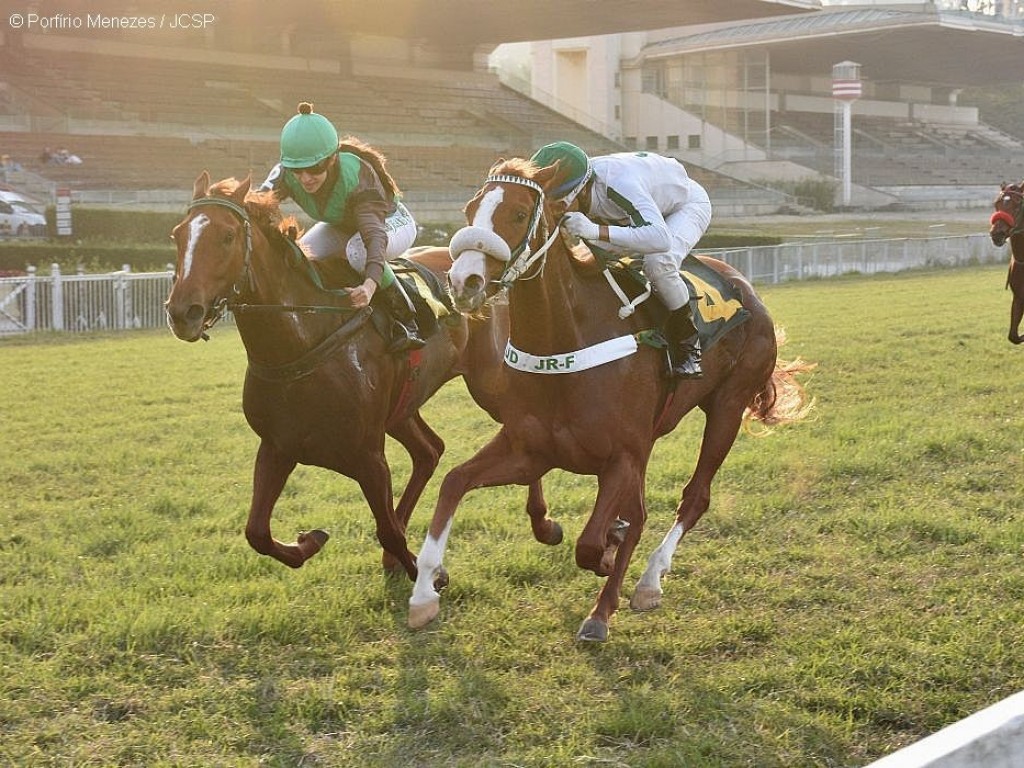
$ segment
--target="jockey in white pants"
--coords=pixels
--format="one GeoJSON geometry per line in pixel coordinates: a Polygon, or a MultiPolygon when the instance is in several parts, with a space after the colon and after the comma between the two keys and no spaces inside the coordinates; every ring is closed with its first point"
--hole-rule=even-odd
{"type": "Polygon", "coordinates": [[[688,289],[680,273],[681,263],[707,230],[711,220],[712,206],[706,190],[688,175],[682,163],[674,159],[647,152],[620,153],[590,158],[578,147],[567,142],[556,142],[540,149],[531,159],[534,164],[543,168],[559,162],[558,185],[549,195],[570,205],[576,201],[578,209],[566,214],[561,224],[565,231],[606,251],[643,257],[643,272],[660,300],[671,313],[666,324],[672,374],[680,378],[698,378],[702,376],[700,343],[690,314],[688,289]]]}
{"type": "Polygon", "coordinates": [[[386,159],[379,151],[351,136],[340,140],[336,128],[326,117],[314,112],[312,103],[303,102],[282,130],[280,141],[281,158],[259,190],[273,192],[279,201],[290,198],[316,222],[299,241],[311,259],[327,266],[328,271],[340,261],[345,261],[364,278],[362,284],[347,290],[354,307],[367,306],[378,291],[393,317],[389,351],[401,353],[424,346],[416,321],[414,306],[388,262],[412,246],[418,232],[415,220],[401,201],[400,191],[386,168],[386,159]]]}

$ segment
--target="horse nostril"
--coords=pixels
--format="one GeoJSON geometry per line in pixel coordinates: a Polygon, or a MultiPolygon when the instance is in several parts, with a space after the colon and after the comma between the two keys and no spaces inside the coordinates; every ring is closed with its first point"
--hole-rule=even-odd
{"type": "Polygon", "coordinates": [[[483,277],[478,275],[471,275],[466,278],[464,285],[464,293],[470,294],[474,294],[479,292],[483,289],[484,281],[483,277]]]}
{"type": "Polygon", "coordinates": [[[200,305],[196,304],[192,304],[185,313],[185,320],[190,323],[199,322],[205,317],[206,313],[205,309],[200,305]]]}

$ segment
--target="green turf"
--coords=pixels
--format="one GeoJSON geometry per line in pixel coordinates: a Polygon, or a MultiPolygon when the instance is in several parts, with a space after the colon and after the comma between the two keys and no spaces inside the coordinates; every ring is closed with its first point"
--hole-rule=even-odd
{"type": "MultiPolygon", "coordinates": [[[[164,331],[0,341],[0,766],[644,766],[855,767],[1024,688],[1024,568],[1021,352],[1005,340],[1009,301],[1002,266],[766,286],[762,297],[791,340],[782,353],[819,363],[806,385],[817,401],[812,419],[762,438],[741,436],[715,483],[711,510],[678,549],[661,610],[632,614],[624,600],[606,645],[577,645],[572,638],[600,587],[597,578],[574,567],[572,547],[595,497],[594,479],[554,472],[546,492],[568,541],[555,549],[532,541],[519,488],[480,490],[467,496],[456,518],[446,561],[452,579],[438,621],[419,633],[404,626],[411,582],[382,575],[372,519],[353,481],[306,467],[294,473],[275,514],[279,536],[322,525],[334,534],[322,553],[297,572],[252,552],[243,537],[256,441],[239,409],[245,356],[234,329],[220,326],[209,344],[184,345],[164,331]]],[[[656,447],[648,478],[649,524],[626,582],[630,590],[665,530],[695,459],[702,419],[695,413],[656,447]]],[[[450,447],[411,524],[411,546],[420,548],[440,476],[483,444],[495,428],[453,382],[424,411],[450,447]]],[[[394,443],[388,445],[399,483],[409,466],[394,443]]]]}

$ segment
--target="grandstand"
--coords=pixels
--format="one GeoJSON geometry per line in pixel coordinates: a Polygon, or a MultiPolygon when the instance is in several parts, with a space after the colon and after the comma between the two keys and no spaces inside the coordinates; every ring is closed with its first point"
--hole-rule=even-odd
{"type": "MultiPolygon", "coordinates": [[[[343,2],[347,14],[302,1],[298,24],[279,8],[243,32],[241,20],[191,36],[156,33],[147,38],[71,30],[4,30],[0,42],[0,151],[13,155],[24,169],[6,181],[47,200],[57,186],[70,186],[81,203],[178,207],[199,171],[207,168],[215,178],[266,172],[277,156],[277,134],[300,100],[311,100],[343,130],[376,144],[388,155],[393,173],[422,220],[454,219],[492,162],[501,157],[524,155],[553,139],[569,139],[596,153],[639,147],[677,156],[707,185],[719,212],[765,214],[793,202],[784,194],[764,188],[783,162],[792,174],[831,176],[835,168],[835,121],[824,68],[831,59],[893,56],[879,49],[881,39],[897,51],[946,42],[950,24],[930,12],[828,9],[801,16],[785,15],[816,8],[811,0],[746,1],[728,7],[752,20],[717,26],[676,28],[648,36],[646,44],[611,67],[586,67],[617,79],[606,87],[569,80],[560,85],[608,102],[589,109],[599,120],[587,120],[543,96],[543,71],[527,94],[486,68],[486,56],[495,46],[481,40],[547,34],[555,17],[529,19],[502,34],[503,15],[450,29],[452,42],[444,39],[444,23],[397,12],[390,27],[411,38],[398,43],[382,38],[384,16],[343,2]],[[692,73],[723,69],[749,77],[764,69],[763,83],[738,95],[721,83],[694,78],[692,73]],[[45,148],[66,147],[84,160],[80,166],[54,166],[39,159],[45,148]],[[749,109],[750,94],[770,109],[749,109]],[[710,131],[732,143],[717,145],[710,131]]],[[[906,189],[942,188],[971,198],[1024,158],[1024,133],[980,121],[977,108],[934,103],[979,82],[993,82],[1002,39],[971,39],[966,50],[997,46],[973,68],[938,65],[927,56],[914,56],[894,73],[885,63],[866,68],[866,97],[854,105],[854,183],[879,193],[869,201],[877,206],[906,199],[906,189]],[[924,72],[940,78],[903,95],[901,76],[923,78],[924,72]]],[[[594,2],[607,12],[600,29],[637,28],[633,4],[572,0],[558,7],[560,25],[575,17],[582,32],[594,27],[594,2]]],[[[721,4],[685,0],[688,22],[721,19],[721,4]]],[[[673,2],[643,3],[653,25],[679,16],[673,2]]],[[[574,57],[581,44],[576,38],[567,44],[574,57]]]]}
{"type": "Polygon", "coordinates": [[[7,99],[0,111],[0,119],[7,118],[0,145],[27,169],[23,182],[38,194],[55,184],[70,185],[82,199],[117,200],[160,198],[153,190],[169,190],[168,199],[190,189],[194,177],[205,167],[216,177],[265,173],[277,157],[277,135],[299,100],[312,99],[320,111],[333,117],[342,130],[372,141],[387,152],[395,176],[410,195],[435,193],[463,203],[498,156],[529,153],[540,144],[563,136],[603,151],[618,146],[500,84],[494,76],[467,72],[454,81],[447,72],[419,70],[416,80],[383,76],[343,77],[337,72],[281,70],[274,59],[250,56],[245,64],[198,62],[133,55],[109,43],[92,52],[0,48],[0,70],[5,73],[7,99]],[[84,160],[80,166],[52,166],[39,157],[44,148],[67,147],[84,160]]]}
{"type": "MultiPolygon", "coordinates": [[[[623,143],[583,126],[506,85],[478,63],[492,45],[416,39],[397,46],[377,36],[382,14],[367,14],[361,4],[339,20],[314,3],[301,3],[303,24],[287,23],[280,10],[242,34],[238,24],[187,38],[156,31],[141,45],[138,36],[63,29],[4,30],[0,43],[0,150],[15,157],[24,170],[8,175],[7,182],[44,200],[52,199],[54,188],[68,186],[79,203],[178,207],[199,171],[207,168],[214,178],[266,173],[276,158],[279,130],[301,100],[311,100],[345,132],[361,137],[386,151],[392,171],[421,220],[455,218],[492,163],[503,156],[528,156],[540,145],[558,139],[572,140],[594,153],[622,150],[623,143]],[[66,148],[83,159],[82,165],[53,165],[41,156],[45,149],[66,148]]],[[[746,197],[776,208],[780,197],[713,171],[695,169],[695,175],[720,192],[723,200],[746,197]]],[[[800,6],[805,0],[787,0],[790,4],[746,0],[735,5],[736,12],[777,14],[800,6]]],[[[704,0],[687,0],[696,17],[721,18],[721,9],[704,0]]],[[[677,13],[672,3],[646,3],[649,13],[677,13]]],[[[605,24],[626,21],[610,4],[605,24]]],[[[404,23],[419,24],[416,34],[443,34],[409,18],[404,23]]],[[[502,14],[479,28],[494,29],[502,14]]]]}
{"type": "Polygon", "coordinates": [[[852,105],[853,175],[860,206],[911,205],[918,201],[952,207],[988,204],[990,188],[1011,168],[1024,166],[1024,121],[1020,120],[1024,96],[1015,67],[1024,33],[1024,3],[1014,0],[972,5],[939,0],[935,3],[837,4],[813,14],[653,31],[642,36],[542,41],[532,44],[533,94],[548,92],[552,102],[573,101],[575,93],[588,92],[587,104],[576,99],[573,109],[612,121],[621,113],[616,127],[625,145],[672,154],[686,162],[764,184],[801,178],[836,178],[841,132],[836,100],[831,95],[831,67],[846,60],[859,63],[863,93],[852,105]],[[565,71],[583,72],[615,58],[618,87],[565,77],[565,71]]]}

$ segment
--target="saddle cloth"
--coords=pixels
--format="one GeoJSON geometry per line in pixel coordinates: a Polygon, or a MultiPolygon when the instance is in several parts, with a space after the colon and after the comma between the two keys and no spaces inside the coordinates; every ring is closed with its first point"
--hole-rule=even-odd
{"type": "MultiPolygon", "coordinates": [[[[693,321],[700,338],[702,349],[709,350],[727,333],[750,318],[750,312],[742,306],[739,291],[718,272],[701,261],[692,254],[688,254],[683,260],[680,271],[690,293],[690,305],[693,321]]],[[[635,257],[623,257],[606,261],[605,265],[627,293],[646,289],[648,283],[642,273],[642,259],[635,257]]],[[[659,302],[655,302],[650,306],[660,327],[669,313],[659,302]]],[[[655,346],[662,346],[666,343],[660,333],[655,337],[643,340],[655,346]]]]}

